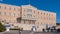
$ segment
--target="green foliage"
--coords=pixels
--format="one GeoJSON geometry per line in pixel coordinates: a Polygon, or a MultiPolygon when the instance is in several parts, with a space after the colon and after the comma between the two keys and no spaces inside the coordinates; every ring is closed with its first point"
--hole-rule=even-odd
{"type": "Polygon", "coordinates": [[[60,23],[56,23],[56,25],[60,25],[60,23]]]}
{"type": "Polygon", "coordinates": [[[10,28],[10,30],[19,30],[19,28],[10,28]]]}
{"type": "Polygon", "coordinates": [[[5,26],[1,24],[3,23],[0,22],[0,32],[2,32],[6,30],[5,26]]]}

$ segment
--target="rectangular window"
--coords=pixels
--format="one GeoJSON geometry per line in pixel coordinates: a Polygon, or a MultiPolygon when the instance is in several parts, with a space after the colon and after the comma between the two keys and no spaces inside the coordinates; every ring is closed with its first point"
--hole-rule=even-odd
{"type": "Polygon", "coordinates": [[[34,12],[35,14],[35,11],[34,12]]]}
{"type": "Polygon", "coordinates": [[[27,17],[32,17],[32,14],[27,14],[27,17]]]}
{"type": "Polygon", "coordinates": [[[42,12],[41,13],[42,15],[42,12]]]}
{"type": "Polygon", "coordinates": [[[38,13],[39,15],[39,12],[38,13]]]}
{"type": "Polygon", "coordinates": [[[11,10],[11,7],[8,9],[11,10]]]}
{"type": "Polygon", "coordinates": [[[1,11],[0,14],[1,16],[1,11]]]}
{"type": "Polygon", "coordinates": [[[44,14],[45,16],[45,13],[44,14]]]}
{"type": "Polygon", "coordinates": [[[48,16],[48,13],[47,14],[48,16]]]}
{"type": "Polygon", "coordinates": [[[34,15],[34,17],[35,17],[35,16],[34,15]]]}
{"type": "Polygon", "coordinates": [[[42,25],[42,22],[41,23],[42,25]]]}
{"type": "Polygon", "coordinates": [[[4,15],[6,15],[6,12],[4,12],[4,15]]]}
{"type": "Polygon", "coordinates": [[[15,12],[14,15],[15,16],[16,16],[15,12]]]}
{"type": "Polygon", "coordinates": [[[1,10],[1,5],[0,8],[1,10]]]}
{"type": "Polygon", "coordinates": [[[6,7],[5,8],[6,10],[6,7]]]}
{"type": "Polygon", "coordinates": [[[32,12],[32,9],[27,9],[27,12],[32,12]]]}
{"type": "Polygon", "coordinates": [[[15,7],[14,10],[16,10],[15,7]]]}

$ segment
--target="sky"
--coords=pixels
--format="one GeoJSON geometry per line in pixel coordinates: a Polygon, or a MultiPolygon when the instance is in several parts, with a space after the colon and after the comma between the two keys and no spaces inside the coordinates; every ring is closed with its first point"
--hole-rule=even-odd
{"type": "Polygon", "coordinates": [[[56,12],[56,22],[59,23],[60,23],[60,0],[30,0],[30,2],[29,4],[29,0],[0,0],[0,4],[1,3],[7,4],[14,5],[18,6],[31,4],[33,6],[40,10],[43,10],[52,12],[56,12]]]}

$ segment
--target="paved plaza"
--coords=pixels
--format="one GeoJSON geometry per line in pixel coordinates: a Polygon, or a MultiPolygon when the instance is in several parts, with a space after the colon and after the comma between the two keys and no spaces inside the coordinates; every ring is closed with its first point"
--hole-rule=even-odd
{"type": "Polygon", "coordinates": [[[20,32],[17,30],[13,31],[5,32],[1,32],[0,34],[60,34],[60,32],[39,32],[27,31],[22,31],[20,32]]]}

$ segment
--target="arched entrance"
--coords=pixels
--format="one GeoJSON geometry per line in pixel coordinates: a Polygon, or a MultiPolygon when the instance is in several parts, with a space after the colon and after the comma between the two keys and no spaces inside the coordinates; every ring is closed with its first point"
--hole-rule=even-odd
{"type": "Polygon", "coordinates": [[[32,31],[36,31],[36,26],[32,26],[32,31]]]}
{"type": "Polygon", "coordinates": [[[10,29],[10,24],[8,23],[5,24],[6,28],[6,31],[9,31],[10,29]]]}

